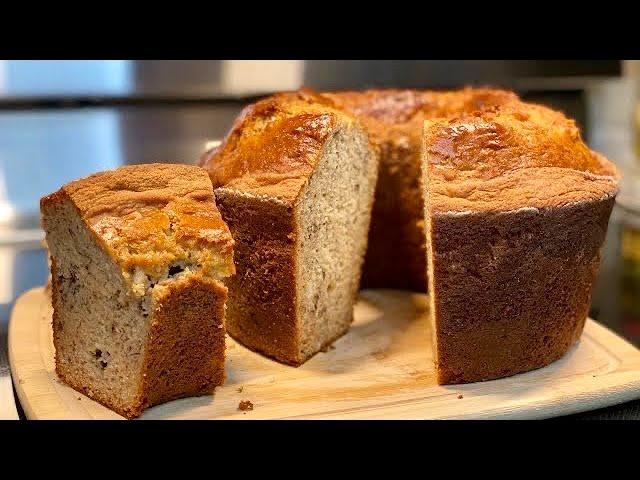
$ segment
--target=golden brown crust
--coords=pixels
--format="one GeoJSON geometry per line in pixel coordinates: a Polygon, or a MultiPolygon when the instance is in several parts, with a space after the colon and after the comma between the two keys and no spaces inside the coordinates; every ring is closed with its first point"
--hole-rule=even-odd
{"type": "Polygon", "coordinates": [[[249,348],[291,365],[300,365],[316,352],[302,353],[297,305],[296,235],[297,227],[294,213],[299,195],[315,170],[325,146],[332,135],[356,126],[363,133],[362,129],[353,116],[334,108],[332,102],[311,90],[274,95],[245,109],[220,147],[203,156],[201,163],[208,169],[224,219],[229,225],[235,240],[235,257],[238,274],[227,281],[230,293],[227,325],[229,334],[249,348]]]}
{"type": "Polygon", "coordinates": [[[198,275],[190,275],[167,284],[165,288],[154,288],[154,316],[150,327],[145,356],[141,397],[141,409],[182,397],[203,395],[212,393],[216,386],[221,385],[224,381],[225,339],[225,304],[227,297],[227,288],[219,281],[205,279],[198,275]]]}
{"type": "Polygon", "coordinates": [[[350,91],[330,93],[318,93],[308,89],[275,95],[246,108],[236,121],[230,133],[221,146],[203,155],[200,163],[209,171],[214,187],[223,186],[288,201],[294,199],[312,170],[318,149],[327,133],[323,125],[329,123],[327,115],[335,120],[339,111],[355,115],[366,128],[381,161],[362,281],[362,287],[390,287],[426,291],[426,274],[422,196],[419,181],[420,177],[422,130],[424,120],[430,118],[448,118],[493,106],[518,101],[513,92],[488,88],[465,88],[457,91],[442,92],[413,90],[381,89],[360,92],[350,91]],[[261,135],[251,134],[266,129],[261,135]]]}
{"type": "Polygon", "coordinates": [[[236,121],[222,144],[201,159],[201,163],[208,171],[215,189],[222,186],[236,190],[288,201],[294,201],[314,169],[326,140],[343,122],[354,122],[353,118],[333,108],[323,99],[311,91],[303,91],[274,95],[245,108],[236,121]]]}
{"type": "Polygon", "coordinates": [[[600,252],[617,188],[618,174],[613,164],[588,149],[582,140],[575,123],[561,114],[541,106],[514,102],[448,120],[425,121],[423,166],[430,229],[432,282],[431,288],[438,381],[445,384],[490,380],[542,367],[561,357],[580,337],[588,311],[592,289],[600,263],[600,252]]]}
{"type": "Polygon", "coordinates": [[[364,123],[380,155],[380,167],[362,281],[362,288],[386,287],[426,291],[425,235],[423,221],[423,204],[420,180],[422,129],[425,118],[451,118],[462,114],[517,101],[517,96],[512,92],[488,88],[465,88],[460,90],[443,92],[411,90],[370,90],[362,92],[342,92],[321,94],[340,108],[354,114],[364,123]]]}
{"type": "Polygon", "coordinates": [[[334,103],[335,107],[352,113],[366,122],[374,135],[378,135],[380,139],[392,137],[398,132],[388,127],[406,127],[406,134],[421,134],[423,120],[431,118],[449,118],[495,106],[517,101],[518,97],[513,92],[492,88],[476,88],[466,87],[459,90],[447,91],[380,89],[373,89],[361,92],[351,91],[327,93],[320,94],[334,103]]]}
{"type": "Polygon", "coordinates": [[[425,151],[430,187],[431,208],[436,212],[455,211],[509,211],[524,207],[539,208],[584,201],[593,201],[616,194],[619,174],[613,164],[591,150],[586,146],[574,121],[568,119],[562,114],[538,105],[515,102],[507,106],[481,111],[452,120],[434,120],[425,122],[425,151]]]}
{"type": "Polygon", "coordinates": [[[59,314],[61,302],[56,260],[52,257],[54,343],[56,348],[56,373],[66,383],[127,418],[135,418],[147,407],[176,398],[209,393],[224,381],[224,322],[227,288],[214,278],[234,273],[231,236],[216,207],[210,182],[206,171],[197,167],[161,164],[125,167],[112,172],[106,172],[73,182],[41,200],[41,208],[44,213],[59,203],[72,203],[95,241],[123,268],[123,275],[127,278],[127,269],[140,266],[151,272],[166,268],[172,262],[188,257],[197,268],[165,280],[140,294],[152,293],[152,312],[149,336],[146,340],[144,366],[140,376],[140,392],[138,401],[126,406],[82,381],[82,375],[68,375],[57,358],[60,347],[59,336],[71,334],[62,330],[63,324],[59,314]]]}
{"type": "Polygon", "coordinates": [[[122,167],[116,170],[98,173],[67,184],[58,191],[42,199],[41,206],[67,198],[71,200],[88,226],[126,272],[131,272],[136,267],[140,267],[151,275],[159,275],[170,263],[181,260],[196,264],[204,274],[217,277],[231,274],[234,270],[232,259],[233,240],[228,229],[215,205],[212,187],[205,171],[195,166],[162,164],[147,164],[122,167]]]}
{"type": "Polygon", "coordinates": [[[229,288],[230,298],[227,314],[227,332],[249,348],[288,364],[300,364],[303,360],[298,361],[298,334],[296,320],[295,249],[296,231],[294,207],[276,200],[240,194],[235,190],[220,188],[216,190],[216,199],[236,241],[234,253],[238,274],[229,278],[225,282],[229,288]]]}
{"type": "Polygon", "coordinates": [[[381,162],[362,281],[362,287],[381,287],[406,288],[421,291],[426,289],[426,271],[422,212],[423,206],[419,183],[423,121],[428,118],[447,118],[488,107],[516,101],[518,97],[511,92],[488,88],[466,88],[458,91],[447,92],[383,89],[354,92],[317,93],[309,89],[275,95],[244,109],[222,145],[204,154],[199,163],[209,171],[214,188],[222,186],[291,202],[296,197],[312,170],[321,145],[337,121],[348,121],[340,111],[355,115],[366,127],[381,162]]]}
{"type": "MultiPolygon", "coordinates": [[[[366,126],[380,156],[381,165],[362,286],[426,289],[425,235],[421,181],[421,143],[424,139],[430,177],[434,220],[433,241],[438,282],[434,294],[438,308],[439,381],[446,383],[486,380],[536,368],[559,358],[580,335],[589,303],[591,289],[599,263],[599,253],[617,186],[618,173],[612,164],[586,147],[574,123],[558,112],[521,102],[513,93],[499,90],[469,88],[454,92],[429,92],[395,90],[322,94],[299,92],[296,112],[331,107],[356,115],[366,126]],[[468,277],[477,288],[466,291],[468,277]]],[[[297,365],[286,357],[294,345],[285,343],[295,327],[285,322],[286,312],[273,316],[263,311],[253,315],[265,330],[280,324],[281,329],[263,337],[253,335],[249,347],[297,365]]],[[[253,261],[254,286],[270,277],[262,274],[249,246],[267,225],[256,222],[257,230],[242,216],[247,210],[278,211],[277,202],[262,210],[264,197],[253,207],[242,206],[233,212],[233,223],[244,229],[246,247],[241,268],[253,261]]],[[[235,179],[246,182],[252,163],[244,170],[240,159],[252,149],[236,157],[216,151],[204,160],[211,173],[213,161],[230,159],[232,168],[242,167],[228,178],[214,168],[212,179],[230,187],[224,195],[231,195],[235,179]]],[[[282,236],[274,233],[281,243],[281,258],[270,263],[269,272],[291,269],[295,258],[282,236]]],[[[272,285],[259,285],[269,303],[293,293],[296,286],[278,281],[285,293],[272,285]]],[[[260,123],[251,109],[238,122],[231,135],[260,123]]],[[[274,97],[259,108],[278,110],[283,98],[274,97]]],[[[287,172],[290,154],[279,152],[286,162],[268,161],[287,172]]],[[[252,310],[260,303],[246,298],[239,308],[252,310]]],[[[291,170],[294,181],[308,174],[294,166],[291,170]]],[[[283,226],[271,220],[283,233],[293,231],[288,219],[283,226]]],[[[246,343],[246,331],[229,331],[246,343]]],[[[257,181],[260,187],[272,185],[269,179],[257,181]]],[[[278,199],[293,198],[287,195],[268,193],[278,199]]],[[[280,128],[276,123],[269,139],[276,136],[280,128]]],[[[284,308],[294,304],[293,299],[286,299],[284,308]]],[[[270,169],[258,163],[257,172],[270,169]]],[[[234,201],[225,207],[234,210],[234,201]]],[[[223,149],[234,143],[228,139],[223,149]]]]}

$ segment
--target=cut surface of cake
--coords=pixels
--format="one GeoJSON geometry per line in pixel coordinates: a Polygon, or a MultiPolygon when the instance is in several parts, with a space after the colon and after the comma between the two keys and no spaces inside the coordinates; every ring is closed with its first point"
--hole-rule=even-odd
{"type": "Polygon", "coordinates": [[[288,364],[299,365],[347,332],[353,318],[353,306],[357,295],[363,258],[365,253],[377,172],[377,160],[366,131],[354,117],[332,107],[330,102],[313,93],[299,92],[275,95],[245,108],[221,146],[206,156],[203,163],[209,172],[220,209],[234,236],[237,274],[226,282],[229,288],[228,333],[247,347],[288,364]]]}
{"type": "Polygon", "coordinates": [[[366,256],[363,269],[362,288],[387,288],[408,289],[421,292],[426,290],[425,236],[423,218],[423,200],[420,184],[422,131],[424,119],[454,117],[469,112],[517,101],[517,96],[509,91],[487,88],[466,88],[453,91],[438,91],[379,89],[360,92],[352,91],[321,94],[339,108],[356,115],[365,125],[378,152],[380,165],[366,256]]]}
{"type": "Polygon", "coordinates": [[[42,222],[52,262],[53,335],[56,354],[56,373],[66,383],[129,419],[138,416],[144,408],[176,398],[210,393],[224,381],[224,322],[227,291],[222,280],[234,273],[232,238],[216,207],[212,188],[206,171],[196,166],[160,164],[126,166],[72,182],[41,200],[42,222]]]}
{"type": "Polygon", "coordinates": [[[542,367],[561,357],[580,337],[588,312],[593,284],[600,264],[600,253],[618,186],[618,174],[614,165],[585,145],[574,122],[545,107],[516,102],[451,119],[426,120],[424,126],[423,189],[434,349],[438,381],[443,384],[490,380],[542,367]]]}

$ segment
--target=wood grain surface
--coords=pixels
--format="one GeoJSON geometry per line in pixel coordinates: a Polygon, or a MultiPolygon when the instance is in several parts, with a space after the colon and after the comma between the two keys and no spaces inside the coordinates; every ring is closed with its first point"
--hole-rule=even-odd
{"type": "MultiPolygon", "coordinates": [[[[640,351],[596,322],[588,320],[581,341],[560,360],[542,369],[499,380],[465,385],[437,386],[433,368],[426,296],[393,290],[370,290],[362,292],[356,308],[354,324],[349,333],[335,343],[327,352],[319,354],[299,368],[281,365],[246,349],[229,338],[227,342],[227,381],[214,395],[178,400],[149,409],[142,415],[142,419],[435,419],[545,418],[596,409],[640,398],[640,351]],[[253,411],[239,411],[239,402],[249,400],[253,405],[253,411]]],[[[9,353],[14,383],[25,414],[32,419],[117,419],[121,417],[61,383],[55,375],[51,325],[51,309],[42,287],[26,293],[17,301],[11,318],[9,334],[9,353]]]]}

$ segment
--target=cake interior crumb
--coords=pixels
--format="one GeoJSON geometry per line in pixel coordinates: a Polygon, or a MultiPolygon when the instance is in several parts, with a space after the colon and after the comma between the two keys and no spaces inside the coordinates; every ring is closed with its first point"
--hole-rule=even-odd
{"type": "Polygon", "coordinates": [[[239,410],[244,412],[254,410],[254,406],[252,402],[248,400],[244,400],[239,402],[238,409],[239,410]]]}

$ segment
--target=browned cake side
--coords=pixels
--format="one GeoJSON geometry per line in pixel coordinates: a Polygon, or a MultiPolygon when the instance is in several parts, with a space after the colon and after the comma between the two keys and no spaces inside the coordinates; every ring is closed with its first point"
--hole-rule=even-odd
{"type": "Polygon", "coordinates": [[[589,308],[592,288],[600,264],[600,253],[617,188],[618,174],[612,164],[586,147],[575,124],[561,114],[542,107],[518,103],[452,120],[425,121],[424,145],[425,157],[423,172],[434,348],[439,383],[445,384],[490,380],[542,367],[562,356],[580,337],[589,308]]]}
{"type": "MultiPolygon", "coordinates": [[[[145,408],[179,398],[213,393],[215,387],[223,384],[225,377],[224,363],[225,355],[225,304],[227,297],[227,288],[221,282],[202,279],[179,281],[167,289],[156,301],[154,319],[150,326],[149,335],[144,348],[145,354],[141,376],[137,377],[139,397],[133,404],[123,405],[112,397],[95,388],[90,379],[60,361],[56,361],[56,373],[60,379],[78,391],[129,419],[137,418],[145,408]]],[[[61,310],[61,302],[67,301],[62,293],[53,300],[54,309],[53,324],[56,353],[56,359],[70,352],[64,352],[62,337],[64,333],[64,319],[54,313],[61,310]]]]}
{"type": "Polygon", "coordinates": [[[231,236],[214,203],[213,192],[206,172],[198,167],[171,165],[141,165],[100,173],[71,183],[41,200],[42,220],[52,261],[53,338],[56,351],[56,373],[69,385],[128,418],[135,418],[146,407],[180,397],[210,392],[224,380],[224,320],[227,289],[219,280],[234,273],[231,236]]]}
{"type": "Polygon", "coordinates": [[[299,331],[296,312],[295,231],[293,207],[277,201],[267,201],[250,197],[240,197],[225,189],[216,189],[216,201],[231,229],[235,242],[234,258],[238,273],[225,281],[234,299],[228,303],[227,318],[227,331],[234,338],[249,348],[289,364],[299,364],[304,360],[299,358],[298,335],[299,331]]]}
{"type": "MultiPolygon", "coordinates": [[[[430,118],[446,118],[518,100],[514,93],[498,89],[482,88],[466,88],[461,90],[444,92],[430,91],[383,89],[326,93],[319,93],[306,89],[290,94],[281,94],[250,108],[239,117],[226,143],[233,144],[242,124],[253,116],[268,112],[279,98],[297,96],[311,104],[324,104],[356,115],[363,123],[369,133],[380,163],[367,248],[361,283],[362,288],[394,288],[426,291],[426,271],[422,191],[420,187],[421,144],[423,120],[430,118]]],[[[215,168],[214,180],[224,186],[226,179],[238,174],[232,168],[224,169],[216,167],[212,160],[220,157],[217,149],[204,153],[200,163],[211,171],[215,168]]],[[[278,172],[283,173],[290,168],[290,175],[295,177],[298,166],[289,162],[285,161],[279,164],[278,172]]],[[[257,169],[273,159],[250,166],[246,170],[257,169]]]]}
{"type": "Polygon", "coordinates": [[[557,210],[524,211],[519,213],[473,214],[460,217],[437,215],[432,219],[434,259],[435,330],[438,353],[438,379],[440,383],[464,383],[503,377],[542,367],[561,357],[580,336],[589,309],[592,287],[600,264],[600,251],[614,199],[608,198],[600,201],[578,204],[557,210]]]}
{"type": "Polygon", "coordinates": [[[226,282],[229,288],[228,332],[247,347],[288,364],[300,365],[348,330],[353,318],[353,304],[356,298],[365,251],[377,171],[377,161],[365,130],[352,116],[331,107],[330,102],[310,91],[277,94],[250,106],[242,112],[223,144],[203,157],[202,164],[209,172],[221,211],[230,228],[236,243],[235,257],[238,274],[226,282]]]}
{"type": "Polygon", "coordinates": [[[370,90],[362,92],[343,92],[322,94],[337,106],[358,116],[364,122],[379,153],[380,167],[362,281],[362,288],[394,288],[426,291],[426,259],[422,192],[420,187],[422,127],[425,119],[454,117],[460,114],[517,100],[516,94],[502,90],[483,88],[466,88],[461,90],[445,92],[408,90],[370,90]]]}
{"type": "Polygon", "coordinates": [[[178,398],[212,393],[216,386],[224,384],[225,370],[225,305],[227,298],[227,287],[217,280],[205,279],[192,276],[177,280],[171,284],[155,298],[155,307],[154,318],[149,331],[143,370],[142,401],[142,409],[178,398]]]}

